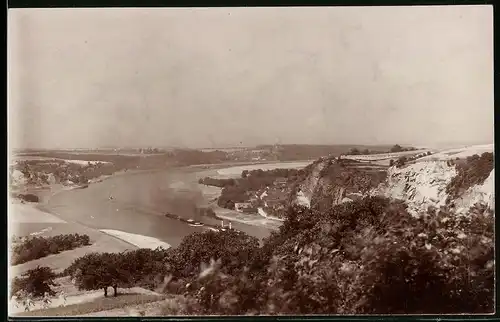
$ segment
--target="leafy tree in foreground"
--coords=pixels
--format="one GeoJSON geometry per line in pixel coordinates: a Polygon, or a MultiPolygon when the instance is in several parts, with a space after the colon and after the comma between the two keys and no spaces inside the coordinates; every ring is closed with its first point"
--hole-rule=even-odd
{"type": "Polygon", "coordinates": [[[471,213],[466,217],[458,217],[444,210],[432,211],[418,219],[408,215],[405,204],[378,197],[371,197],[343,204],[321,212],[299,207],[290,208],[286,221],[279,232],[273,234],[247,263],[245,268],[228,273],[222,264],[198,281],[195,291],[191,292],[198,302],[203,313],[212,314],[398,314],[441,313],[484,313],[493,311],[494,297],[494,279],[493,216],[480,211],[471,213]]]}
{"type": "Polygon", "coordinates": [[[202,263],[208,263],[211,259],[215,260],[220,259],[225,272],[232,274],[241,269],[247,263],[259,246],[258,240],[254,237],[249,236],[244,233],[231,230],[220,232],[207,231],[200,233],[195,233],[185,237],[179,247],[174,250],[171,262],[173,275],[177,277],[186,278],[194,276],[198,274],[202,263]]]}
{"type": "Polygon", "coordinates": [[[54,295],[56,293],[52,290],[51,286],[56,286],[54,280],[56,277],[55,273],[48,267],[43,267],[37,266],[36,268],[29,270],[23,274],[21,278],[15,277],[12,282],[11,289],[11,296],[16,295],[22,293],[30,294],[35,297],[40,297],[47,293],[50,295],[54,295]]]}
{"type": "Polygon", "coordinates": [[[122,254],[108,253],[90,253],[81,258],[78,259],[78,267],[75,271],[75,276],[76,286],[81,290],[94,290],[103,289],[105,297],[108,295],[107,291],[108,287],[113,287],[114,291],[114,296],[117,296],[117,287],[127,287],[131,285],[132,279],[130,272],[123,268],[122,254]]]}

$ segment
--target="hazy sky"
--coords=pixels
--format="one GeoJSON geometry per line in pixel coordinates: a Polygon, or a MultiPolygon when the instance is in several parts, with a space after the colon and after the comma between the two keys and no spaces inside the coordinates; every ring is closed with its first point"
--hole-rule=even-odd
{"type": "Polygon", "coordinates": [[[151,145],[200,147],[250,145],[265,143],[371,144],[386,143],[433,145],[440,143],[493,143],[493,11],[491,6],[444,6],[437,7],[228,8],[182,9],[17,9],[8,11],[9,133],[15,147],[87,147],[151,145]]]}

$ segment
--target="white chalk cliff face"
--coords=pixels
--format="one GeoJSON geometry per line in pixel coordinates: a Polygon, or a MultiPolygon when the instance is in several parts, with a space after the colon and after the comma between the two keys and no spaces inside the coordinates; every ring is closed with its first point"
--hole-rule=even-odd
{"type": "Polygon", "coordinates": [[[430,161],[428,162],[419,162],[401,168],[393,167],[389,168],[387,181],[371,192],[371,195],[381,195],[391,198],[403,200],[407,202],[409,212],[417,217],[419,213],[426,212],[429,206],[441,207],[446,205],[446,200],[448,196],[446,192],[446,187],[457,174],[457,172],[454,166],[449,166],[446,161],[430,161]]]}
{"type": "MultiPolygon", "coordinates": [[[[482,204],[494,212],[494,168],[484,183],[471,187],[458,197],[450,200],[446,188],[457,174],[456,166],[442,159],[440,160],[424,160],[399,168],[392,166],[387,171],[387,180],[371,191],[367,195],[376,196],[382,196],[405,201],[408,206],[408,210],[410,214],[417,217],[426,212],[430,206],[437,208],[448,206],[447,199],[454,204],[454,212],[458,215],[466,215],[476,204],[482,204]]],[[[313,192],[321,182],[321,172],[326,166],[326,162],[318,162],[313,167],[310,175],[300,186],[301,190],[296,194],[295,203],[301,205],[310,207],[313,192]]],[[[343,198],[340,202],[351,202],[351,198],[343,198]]]]}
{"type": "Polygon", "coordinates": [[[464,213],[474,205],[478,203],[487,206],[489,209],[494,210],[494,198],[495,200],[494,186],[495,170],[493,169],[488,177],[483,184],[474,186],[470,188],[459,198],[455,202],[455,206],[458,214],[464,213]]]}
{"type": "MultiPolygon", "coordinates": [[[[457,172],[454,165],[449,165],[444,161],[423,161],[401,168],[391,167],[388,171],[388,178],[386,182],[375,189],[369,194],[374,195],[380,195],[396,199],[404,200],[407,204],[409,213],[416,217],[426,212],[429,206],[439,208],[448,204],[446,202],[449,196],[446,192],[446,187],[457,174],[457,172]]],[[[455,207],[455,213],[459,215],[466,214],[473,207],[477,204],[486,205],[489,209],[494,210],[494,169],[483,184],[473,186],[460,196],[453,200],[455,207]]]]}

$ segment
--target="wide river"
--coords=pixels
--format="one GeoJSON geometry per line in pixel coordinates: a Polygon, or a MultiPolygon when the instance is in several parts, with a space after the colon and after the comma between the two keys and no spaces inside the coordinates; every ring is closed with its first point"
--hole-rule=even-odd
{"type": "MultiPolygon", "coordinates": [[[[168,212],[208,224],[217,225],[221,224],[219,220],[198,215],[195,211],[195,207],[206,205],[218,195],[220,189],[213,187],[209,187],[198,184],[198,179],[207,176],[219,176],[224,177],[239,176],[244,169],[303,168],[310,162],[288,162],[235,167],[220,169],[203,169],[199,167],[181,168],[157,171],[130,173],[109,178],[98,183],[91,184],[88,188],[60,192],[49,199],[47,206],[49,211],[70,222],[76,222],[95,229],[111,229],[153,237],[168,243],[175,247],[181,242],[182,238],[194,232],[207,230],[203,227],[192,227],[183,222],[165,217],[163,213],[168,212]]],[[[232,221],[232,227],[261,239],[269,235],[272,229],[265,225],[251,225],[232,221]]]]}

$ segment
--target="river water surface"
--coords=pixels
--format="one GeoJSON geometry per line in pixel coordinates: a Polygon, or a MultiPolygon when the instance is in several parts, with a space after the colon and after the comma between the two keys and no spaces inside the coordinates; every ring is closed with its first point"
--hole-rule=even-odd
{"type": "MultiPolygon", "coordinates": [[[[187,219],[191,218],[202,223],[214,225],[220,225],[220,221],[216,219],[198,215],[195,211],[196,207],[206,205],[219,195],[220,189],[213,187],[208,187],[198,184],[198,179],[207,176],[224,176],[241,174],[242,166],[234,169],[212,170],[193,168],[180,168],[158,171],[133,173],[112,177],[101,182],[92,184],[87,188],[60,192],[49,199],[47,205],[49,211],[70,222],[76,222],[95,229],[111,229],[153,237],[168,243],[174,247],[178,246],[182,238],[194,232],[205,231],[207,227],[192,227],[183,222],[165,217],[164,213],[169,212],[187,219]]],[[[262,225],[251,225],[232,221],[232,227],[245,232],[260,239],[269,235],[273,228],[262,225]]],[[[297,168],[304,167],[309,162],[296,162],[268,165],[259,165],[258,168],[266,169],[275,168],[297,168]]],[[[248,169],[256,169],[255,164],[248,169]]]]}

